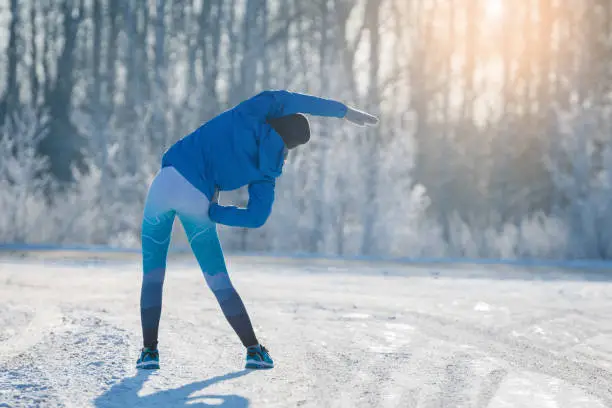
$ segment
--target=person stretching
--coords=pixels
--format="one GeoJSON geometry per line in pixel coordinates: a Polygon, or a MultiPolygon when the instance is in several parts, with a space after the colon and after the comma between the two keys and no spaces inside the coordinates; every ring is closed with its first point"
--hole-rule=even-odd
{"type": "Polygon", "coordinates": [[[174,220],[177,215],[184,228],[189,243],[208,285],[214,294],[224,315],[246,349],[246,369],[272,368],[274,364],[267,349],[259,343],[244,304],[231,282],[218,236],[216,223],[234,227],[258,228],[264,225],[272,210],[276,178],[280,176],[289,150],[310,141],[310,126],[305,114],[345,119],[360,126],[378,124],[378,118],[339,102],[308,95],[280,90],[263,92],[220,114],[174,144],[163,155],[160,169],[150,185],[145,203],[142,225],[142,251],[143,273],[140,304],[143,345],[136,367],[146,369],[159,369],[158,334],[162,303],[162,294],[168,249],[174,220]],[[218,192],[237,189],[248,185],[249,200],[246,208],[218,205],[218,192]]]}

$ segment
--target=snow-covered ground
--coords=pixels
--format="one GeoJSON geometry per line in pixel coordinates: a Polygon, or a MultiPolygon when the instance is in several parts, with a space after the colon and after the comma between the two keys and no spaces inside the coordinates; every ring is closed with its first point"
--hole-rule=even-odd
{"type": "Polygon", "coordinates": [[[222,316],[195,263],[188,258],[170,260],[166,279],[160,339],[161,371],[137,372],[134,365],[140,345],[139,308],[140,265],[133,255],[104,255],[104,259],[65,259],[44,257],[6,258],[0,261],[0,407],[212,407],[472,407],[476,408],[535,407],[595,408],[612,406],[612,270],[601,269],[590,271],[484,265],[399,264],[256,257],[229,257],[229,266],[235,284],[243,297],[260,339],[270,349],[278,367],[270,371],[243,371],[243,348],[222,316]]]}

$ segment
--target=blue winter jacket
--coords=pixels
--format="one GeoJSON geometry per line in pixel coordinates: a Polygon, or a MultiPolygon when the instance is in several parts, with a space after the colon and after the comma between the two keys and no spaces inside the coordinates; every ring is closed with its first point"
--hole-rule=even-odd
{"type": "Polygon", "coordinates": [[[216,190],[225,191],[232,190],[248,185],[249,199],[246,209],[212,203],[209,210],[209,215],[212,221],[230,226],[257,228],[265,223],[271,212],[274,199],[275,179],[281,175],[284,162],[284,143],[281,137],[265,120],[298,113],[341,118],[345,116],[347,107],[342,103],[313,96],[285,91],[264,91],[217,116],[174,144],[163,156],[162,167],[171,166],[175,168],[193,185],[202,192],[211,200],[216,190]]]}

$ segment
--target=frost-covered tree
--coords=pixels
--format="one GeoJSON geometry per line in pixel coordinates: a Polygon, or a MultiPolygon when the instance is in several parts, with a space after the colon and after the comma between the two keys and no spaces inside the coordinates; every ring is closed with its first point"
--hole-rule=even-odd
{"type": "Polygon", "coordinates": [[[567,247],[565,253],[573,257],[588,258],[609,258],[612,254],[612,177],[612,112],[610,107],[592,106],[585,104],[576,104],[568,111],[558,113],[558,131],[547,159],[547,163],[555,189],[554,214],[563,220],[568,229],[567,247]]]}

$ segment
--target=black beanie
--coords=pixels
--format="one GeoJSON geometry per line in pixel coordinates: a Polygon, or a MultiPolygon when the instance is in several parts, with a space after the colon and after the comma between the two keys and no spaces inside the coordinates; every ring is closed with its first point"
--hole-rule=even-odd
{"type": "Polygon", "coordinates": [[[278,134],[280,135],[288,149],[292,149],[300,145],[307,143],[310,139],[310,129],[308,119],[303,114],[292,114],[283,117],[268,119],[267,121],[278,134]]]}

